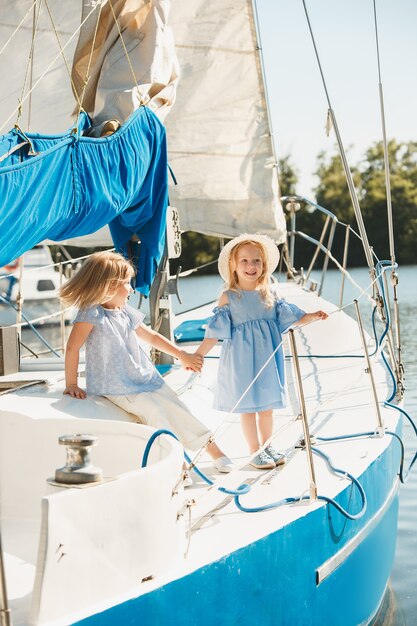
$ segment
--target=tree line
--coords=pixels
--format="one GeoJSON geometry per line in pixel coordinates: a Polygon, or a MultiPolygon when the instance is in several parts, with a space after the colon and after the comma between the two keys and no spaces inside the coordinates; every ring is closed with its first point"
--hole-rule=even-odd
{"type": "MultiPolygon", "coordinates": [[[[397,263],[403,264],[417,264],[417,142],[401,143],[391,139],[388,145],[395,253],[397,263]]],[[[351,170],[369,242],[379,259],[390,259],[389,246],[384,157],[382,142],[377,142],[366,151],[364,156],[351,170]]],[[[317,204],[332,212],[343,223],[349,224],[357,231],[355,215],[340,157],[336,151],[333,155],[319,154],[315,174],[319,182],[314,190],[317,204]]],[[[180,260],[172,263],[173,270],[180,264],[186,269],[207,263],[217,258],[219,251],[219,239],[196,233],[184,233],[182,240],[182,252],[180,260]]],[[[291,157],[286,155],[279,162],[281,196],[306,195],[297,187],[298,179],[296,167],[292,164],[291,157]]],[[[325,220],[325,215],[302,205],[297,215],[297,230],[305,232],[318,239],[325,220]]],[[[361,242],[355,237],[350,237],[348,267],[366,265],[361,242]]],[[[312,245],[298,241],[296,248],[295,265],[306,267],[313,251],[312,245]]],[[[344,243],[344,228],[337,227],[332,251],[337,260],[342,260],[344,243]]],[[[217,269],[214,263],[204,271],[216,273],[217,269]]]]}

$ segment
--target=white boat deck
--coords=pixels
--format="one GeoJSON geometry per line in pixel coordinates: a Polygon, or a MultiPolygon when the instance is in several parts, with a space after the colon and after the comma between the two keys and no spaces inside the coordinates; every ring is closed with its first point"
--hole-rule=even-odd
{"type": "MultiPolygon", "coordinates": [[[[377,414],[372,394],[370,378],[363,358],[353,358],[363,354],[360,337],[355,321],[335,311],[325,322],[320,321],[295,331],[295,335],[300,362],[307,413],[311,434],[320,437],[334,437],[378,430],[377,414]],[[331,355],[339,357],[306,359],[305,355],[331,355]],[[316,323],[323,332],[317,333],[316,323]]],[[[286,360],[290,404],[288,408],[274,412],[274,447],[286,453],[288,460],[286,464],[274,470],[257,470],[248,465],[249,455],[240,429],[239,415],[225,414],[210,409],[212,398],[211,390],[216,377],[216,358],[206,358],[203,372],[190,390],[185,392],[181,397],[201,419],[217,431],[216,442],[233,460],[237,468],[231,475],[220,475],[214,471],[207,454],[199,466],[218,485],[233,489],[244,483],[252,483],[251,493],[240,498],[243,505],[249,507],[258,507],[289,497],[300,497],[309,495],[310,480],[306,452],[295,447],[303,435],[302,421],[298,417],[300,411],[290,358],[286,360]]],[[[302,502],[266,512],[244,513],[237,509],[231,496],[207,488],[203,480],[194,473],[194,486],[186,491],[187,498],[196,502],[191,508],[191,541],[187,560],[189,568],[198,567],[202,552],[208,548],[212,558],[220,558],[241,545],[242,538],[235,528],[245,526],[245,543],[258,539],[308,513],[313,508],[324,504],[318,501],[314,504],[302,502]]],[[[332,459],[334,465],[356,476],[360,475],[390,442],[391,436],[379,436],[315,444],[332,459]]],[[[325,461],[314,455],[315,476],[318,494],[334,497],[351,482],[331,473],[325,461]]],[[[380,408],[387,430],[395,430],[398,420],[398,413],[382,406],[387,394],[386,373],[379,362],[372,365],[376,381],[380,408]]],[[[330,313],[336,309],[310,292],[300,292],[296,286],[284,286],[286,299],[309,311],[321,308],[330,313]]],[[[173,386],[180,387],[181,371],[168,377],[173,386]]],[[[207,307],[200,312],[202,318],[207,317],[212,307],[207,307]]],[[[217,345],[208,357],[220,354],[217,345]]],[[[286,338],[285,352],[289,352],[286,338]]]]}
{"type": "MultiPolygon", "coordinates": [[[[363,352],[355,321],[335,311],[326,322],[317,322],[295,332],[310,430],[313,435],[328,437],[377,430],[377,419],[371,391],[370,376],[365,371],[365,361],[356,357],[363,352]],[[306,359],[306,355],[330,355],[339,357],[306,359]]],[[[287,454],[288,462],[282,467],[268,471],[255,470],[248,463],[248,455],[237,415],[229,415],[214,411],[211,404],[219,350],[217,345],[205,361],[203,372],[180,398],[216,433],[216,440],[225,453],[233,459],[237,470],[227,475],[216,473],[207,454],[203,453],[197,465],[217,484],[233,490],[243,483],[252,483],[251,493],[241,497],[243,505],[253,507],[260,506],[289,497],[301,497],[309,494],[310,481],[305,451],[294,447],[303,435],[302,423],[298,416],[300,412],[290,359],[286,359],[290,406],[275,413],[273,445],[287,454]]],[[[150,590],[221,557],[303,516],[323,503],[301,502],[266,512],[244,513],[235,508],[233,497],[207,487],[201,478],[194,474],[194,484],[180,495],[178,507],[189,542],[187,558],[175,564],[174,568],[167,563],[164,572],[126,594],[133,596],[150,590]]],[[[111,423],[129,421],[129,416],[104,399],[93,397],[81,401],[62,395],[64,384],[62,362],[52,371],[20,372],[19,379],[45,379],[49,384],[31,386],[11,394],[0,396],[1,419],[11,415],[23,430],[28,420],[62,421],[63,427],[69,419],[80,420],[79,432],[84,432],[82,420],[88,420],[88,430],[92,429],[93,420],[107,420],[111,423]]],[[[28,520],[20,523],[12,516],[2,520],[3,545],[6,551],[6,569],[14,625],[24,624],[34,575],[40,522],[28,520]]],[[[390,442],[391,436],[383,436],[316,444],[333,459],[335,466],[359,476],[390,442]]],[[[324,461],[314,456],[317,492],[332,498],[348,485],[347,480],[330,473],[324,461]]],[[[314,295],[291,285],[282,289],[286,298],[309,312],[321,307],[331,313],[334,308],[314,295]]],[[[380,407],[387,430],[395,430],[398,420],[397,412],[381,407],[387,393],[386,374],[380,363],[376,361],[374,368],[380,407]]],[[[189,373],[175,367],[166,380],[175,389],[180,389],[189,380],[189,373]]],[[[139,468],[140,457],[134,465],[132,454],[125,463],[124,472],[139,468]]],[[[211,307],[206,307],[187,317],[205,318],[210,314],[211,307]]],[[[115,597],[110,597],[101,608],[116,603],[115,597]]],[[[8,468],[1,464],[3,480],[8,468]]],[[[143,427],[130,424],[129,429],[143,427]]],[[[61,459],[63,450],[58,450],[61,459]]]]}

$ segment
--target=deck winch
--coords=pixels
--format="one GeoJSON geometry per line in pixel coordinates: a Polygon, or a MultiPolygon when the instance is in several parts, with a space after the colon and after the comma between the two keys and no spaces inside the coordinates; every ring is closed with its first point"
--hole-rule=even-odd
{"type": "Polygon", "coordinates": [[[96,467],[91,463],[90,454],[91,447],[98,444],[98,437],[88,434],[74,434],[72,435],[64,435],[59,437],[59,444],[66,446],[67,457],[65,466],[55,471],[55,482],[67,484],[80,484],[96,482],[103,480],[103,474],[101,468],[96,467]]]}

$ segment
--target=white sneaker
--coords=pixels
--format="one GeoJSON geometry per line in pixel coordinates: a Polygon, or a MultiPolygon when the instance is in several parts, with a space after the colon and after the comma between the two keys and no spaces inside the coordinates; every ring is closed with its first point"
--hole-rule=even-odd
{"type": "Polygon", "coordinates": [[[230,473],[234,468],[234,467],[233,463],[229,457],[225,456],[222,456],[212,461],[215,468],[215,469],[221,473],[230,473]]]}
{"type": "Polygon", "coordinates": [[[268,454],[267,455],[271,457],[275,463],[276,466],[282,465],[286,463],[287,460],[285,455],[284,454],[279,452],[274,448],[270,445],[267,445],[264,451],[268,454]]]}
{"type": "Polygon", "coordinates": [[[258,469],[270,469],[275,468],[275,461],[264,451],[262,451],[254,457],[249,464],[258,469]]]}

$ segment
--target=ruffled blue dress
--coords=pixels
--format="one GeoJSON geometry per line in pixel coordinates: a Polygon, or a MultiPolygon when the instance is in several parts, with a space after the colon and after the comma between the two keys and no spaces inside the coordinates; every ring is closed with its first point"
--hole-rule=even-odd
{"type": "Polygon", "coordinates": [[[288,303],[283,299],[278,299],[271,308],[267,307],[257,290],[247,291],[226,291],[230,303],[222,307],[215,307],[204,337],[223,340],[220,358],[217,383],[215,391],[214,408],[221,411],[243,413],[250,413],[286,407],[285,374],[282,334],[305,315],[305,311],[293,304],[288,303]],[[253,380],[277,347],[280,346],[251,387],[247,390],[253,380]]]}

